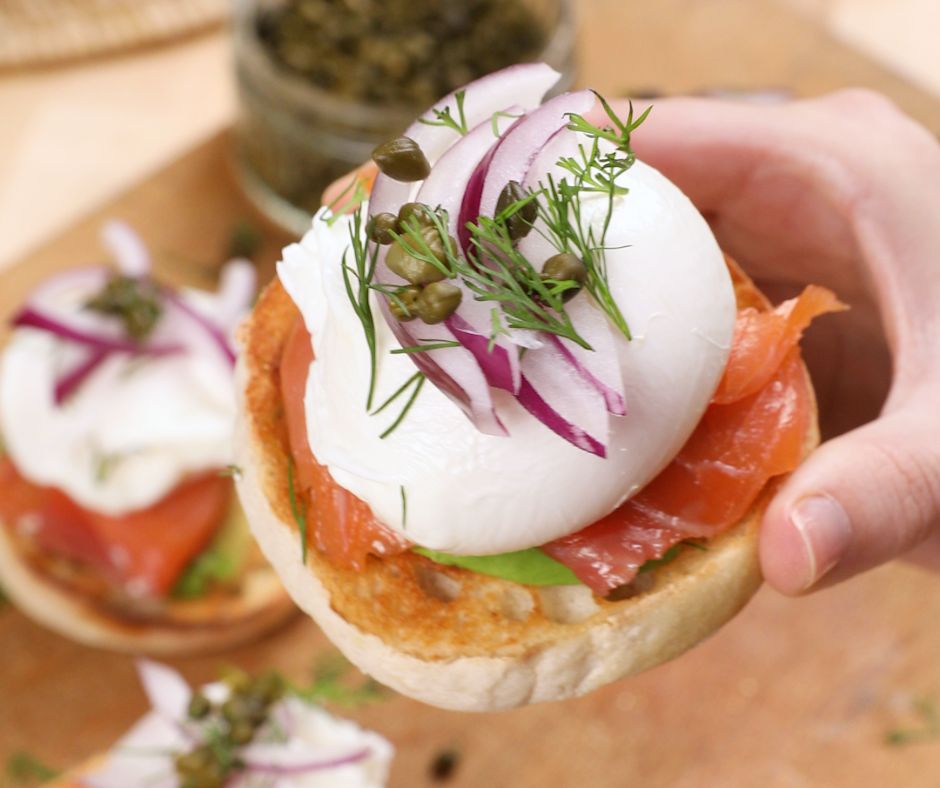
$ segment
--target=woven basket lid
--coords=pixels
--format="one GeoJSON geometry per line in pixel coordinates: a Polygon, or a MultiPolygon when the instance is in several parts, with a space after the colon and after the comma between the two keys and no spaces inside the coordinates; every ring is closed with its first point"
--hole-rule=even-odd
{"type": "Polygon", "coordinates": [[[42,64],[99,54],[168,40],[219,24],[228,14],[228,0],[0,0],[0,69],[42,64]]]}

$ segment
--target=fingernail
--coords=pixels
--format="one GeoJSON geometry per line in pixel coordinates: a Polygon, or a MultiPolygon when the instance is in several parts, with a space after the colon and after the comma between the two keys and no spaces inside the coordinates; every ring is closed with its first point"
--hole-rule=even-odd
{"type": "Polygon", "coordinates": [[[818,581],[836,565],[848,547],[851,537],[851,524],[843,507],[834,499],[825,495],[815,495],[799,500],[791,511],[789,517],[790,521],[802,540],[806,555],[805,570],[800,590],[806,590],[818,581]]]}

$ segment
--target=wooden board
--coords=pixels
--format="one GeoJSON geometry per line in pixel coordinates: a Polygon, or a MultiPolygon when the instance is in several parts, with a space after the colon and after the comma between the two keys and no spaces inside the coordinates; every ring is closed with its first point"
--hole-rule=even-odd
{"type": "MultiPolygon", "coordinates": [[[[548,788],[578,786],[931,786],[940,783],[940,738],[898,748],[884,743],[889,729],[923,724],[913,708],[917,700],[940,700],[940,586],[935,577],[898,563],[809,598],[792,601],[764,589],[739,617],[707,643],[677,661],[574,702],[483,716],[441,712],[398,697],[349,714],[392,740],[397,749],[392,786],[433,786],[427,768],[442,748],[455,747],[462,756],[449,785],[548,788]]],[[[611,92],[639,88],[671,91],[717,85],[729,87],[788,85],[803,95],[850,84],[863,84],[883,90],[935,130],[940,130],[940,103],[835,43],[792,12],[771,3],[739,0],[671,0],[644,4],[615,0],[583,0],[582,81],[611,92]]],[[[8,606],[0,610],[0,772],[8,755],[24,749],[52,765],[67,766],[109,745],[146,708],[130,659],[80,647],[38,628],[8,606]]],[[[103,218],[118,216],[135,224],[158,254],[161,272],[179,281],[207,282],[222,259],[232,223],[252,215],[229,174],[229,141],[223,136],[210,140],[0,276],[0,317],[6,317],[34,283],[53,270],[99,258],[97,231],[103,218]]],[[[193,683],[213,679],[220,665],[237,664],[253,671],[271,665],[300,680],[329,646],[313,624],[301,619],[275,636],[222,656],[174,661],[193,683]]],[[[269,275],[285,238],[269,227],[260,256],[269,275]]]]}

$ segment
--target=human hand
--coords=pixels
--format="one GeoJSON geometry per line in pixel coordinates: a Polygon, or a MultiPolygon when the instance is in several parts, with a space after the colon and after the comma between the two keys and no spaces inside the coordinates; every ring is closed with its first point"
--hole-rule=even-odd
{"type": "MultiPolygon", "coordinates": [[[[676,182],[708,218],[723,249],[738,260],[772,297],[787,297],[808,281],[827,285],[853,308],[849,313],[822,321],[808,333],[805,352],[816,386],[824,435],[839,435],[823,444],[786,482],[764,515],[760,545],[761,566],[769,584],[792,595],[846,578],[911,550],[938,531],[940,524],[940,200],[940,147],[932,136],[879,95],[855,89],[808,101],[762,107],[695,99],[660,100],[633,140],[637,155],[676,182]]],[[[921,550],[922,558],[940,567],[940,550],[921,550]]]]}

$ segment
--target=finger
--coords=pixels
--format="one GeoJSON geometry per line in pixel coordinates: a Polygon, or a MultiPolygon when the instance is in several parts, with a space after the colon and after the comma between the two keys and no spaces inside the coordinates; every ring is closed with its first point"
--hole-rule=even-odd
{"type": "Polygon", "coordinates": [[[939,425],[927,410],[907,407],[823,445],[793,475],[773,501],[763,519],[760,541],[760,561],[767,583],[786,594],[800,594],[822,584],[832,584],[905,553],[924,541],[940,525],[940,453],[933,444],[939,425]]]}

